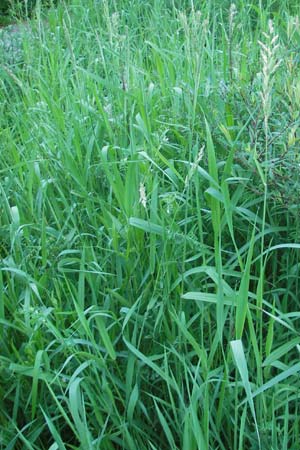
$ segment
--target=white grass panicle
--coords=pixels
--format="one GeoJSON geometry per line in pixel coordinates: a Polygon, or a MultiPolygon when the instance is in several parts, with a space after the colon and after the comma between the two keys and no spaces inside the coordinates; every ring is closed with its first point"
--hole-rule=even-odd
{"type": "Polygon", "coordinates": [[[147,198],[145,184],[142,182],[141,181],[139,188],[139,201],[146,210],[147,204],[147,198]]]}
{"type": "Polygon", "coordinates": [[[281,65],[281,60],[278,56],[278,52],[280,47],[278,40],[279,36],[275,32],[272,20],[269,20],[268,25],[268,33],[262,32],[266,42],[258,41],[261,48],[262,72],[262,87],[261,94],[262,104],[264,115],[264,122],[266,134],[268,129],[268,120],[270,116],[271,110],[272,90],[274,79],[274,75],[277,69],[281,65]]]}

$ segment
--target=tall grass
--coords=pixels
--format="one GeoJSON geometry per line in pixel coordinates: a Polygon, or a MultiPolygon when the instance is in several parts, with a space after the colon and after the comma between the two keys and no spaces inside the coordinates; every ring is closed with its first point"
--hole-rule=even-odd
{"type": "Polygon", "coordinates": [[[38,4],[29,29],[20,29],[22,46],[17,59],[1,46],[0,83],[0,253],[0,320],[1,342],[0,369],[0,449],[207,450],[298,449],[300,438],[299,410],[299,266],[300,235],[299,222],[299,121],[300,93],[299,61],[300,27],[296,2],[250,2],[146,1],[73,0],[47,11],[46,19],[38,4]]]}

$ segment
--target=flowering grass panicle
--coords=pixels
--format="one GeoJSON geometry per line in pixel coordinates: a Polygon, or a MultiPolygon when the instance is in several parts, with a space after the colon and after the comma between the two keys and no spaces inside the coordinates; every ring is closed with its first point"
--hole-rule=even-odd
{"type": "Polygon", "coordinates": [[[262,33],[264,37],[264,42],[258,41],[261,48],[262,74],[262,88],[261,92],[262,106],[264,115],[265,130],[267,134],[268,126],[268,119],[270,115],[271,111],[272,89],[274,80],[274,76],[276,71],[281,64],[281,60],[278,56],[278,52],[280,47],[279,41],[279,36],[275,32],[272,20],[269,20],[268,25],[268,33],[264,32],[262,33]]]}

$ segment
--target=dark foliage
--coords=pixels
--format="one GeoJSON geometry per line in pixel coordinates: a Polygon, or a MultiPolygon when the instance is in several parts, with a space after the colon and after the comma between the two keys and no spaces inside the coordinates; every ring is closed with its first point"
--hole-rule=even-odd
{"type": "MultiPolygon", "coordinates": [[[[38,0],[1,0],[0,5],[0,21],[2,16],[3,20],[8,17],[16,16],[20,17],[25,17],[32,14],[38,0]]],[[[42,6],[48,7],[57,4],[58,0],[41,0],[42,6]]]]}

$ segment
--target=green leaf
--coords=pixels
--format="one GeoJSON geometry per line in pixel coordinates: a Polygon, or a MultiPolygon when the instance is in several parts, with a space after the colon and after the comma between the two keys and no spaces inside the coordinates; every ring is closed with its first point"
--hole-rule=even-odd
{"type": "Polygon", "coordinates": [[[164,228],[161,226],[151,222],[142,219],[131,217],[129,220],[129,224],[132,226],[142,230],[145,232],[149,233],[153,233],[159,235],[163,235],[164,233],[164,228]]]}
{"type": "Polygon", "coordinates": [[[230,342],[235,362],[241,377],[242,381],[246,394],[247,401],[249,405],[254,421],[258,439],[259,443],[259,448],[261,448],[260,442],[260,438],[258,430],[256,415],[255,409],[253,401],[253,397],[251,392],[251,388],[250,384],[249,379],[248,369],[243,347],[241,340],[235,340],[230,342]]]}

